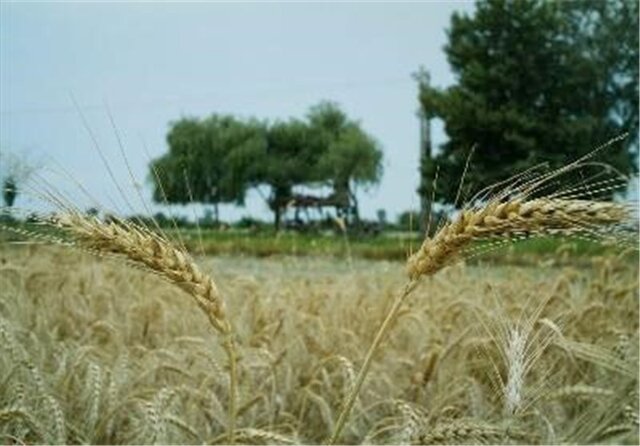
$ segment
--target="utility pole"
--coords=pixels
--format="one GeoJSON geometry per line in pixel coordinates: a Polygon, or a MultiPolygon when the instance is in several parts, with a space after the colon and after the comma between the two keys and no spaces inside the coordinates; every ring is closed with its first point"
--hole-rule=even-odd
{"type": "Polygon", "coordinates": [[[432,162],[431,124],[430,118],[426,117],[423,111],[419,110],[417,114],[420,124],[420,188],[423,193],[421,193],[420,229],[425,232],[426,228],[426,223],[429,218],[431,210],[431,197],[426,191],[431,189],[431,184],[424,184],[429,181],[422,173],[424,170],[424,166],[432,162]]]}
{"type": "MultiPolygon", "coordinates": [[[[419,169],[420,175],[420,188],[419,186],[421,207],[420,212],[420,231],[427,231],[427,224],[431,211],[431,195],[427,192],[431,190],[430,179],[426,178],[424,174],[426,165],[432,162],[431,118],[430,111],[426,111],[421,103],[416,113],[419,121],[420,139],[419,154],[420,152],[420,165],[419,169]]],[[[420,97],[423,92],[430,88],[430,75],[422,66],[418,72],[413,75],[418,83],[420,97]]]]}

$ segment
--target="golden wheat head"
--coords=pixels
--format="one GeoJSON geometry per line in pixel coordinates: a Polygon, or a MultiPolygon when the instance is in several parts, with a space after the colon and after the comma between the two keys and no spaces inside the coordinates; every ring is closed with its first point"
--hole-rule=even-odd
{"type": "Polygon", "coordinates": [[[213,279],[208,275],[203,273],[187,253],[172,244],[159,235],[137,224],[120,220],[105,222],[93,217],[74,212],[58,215],[54,224],[69,233],[80,246],[100,254],[120,255],[137,264],[141,265],[165,278],[191,295],[209,318],[212,325],[222,334],[229,334],[230,327],[225,315],[223,302],[213,279]]]}
{"type": "Polygon", "coordinates": [[[475,240],[495,238],[507,238],[517,236],[535,236],[559,234],[566,235],[574,235],[584,233],[596,235],[605,233],[619,225],[623,225],[631,219],[631,210],[626,204],[580,200],[553,199],[542,198],[530,200],[518,199],[501,202],[493,199],[485,206],[478,209],[463,210],[454,220],[446,224],[432,237],[427,237],[417,252],[409,258],[407,265],[409,277],[414,280],[423,275],[432,275],[455,260],[458,255],[475,240]]]}

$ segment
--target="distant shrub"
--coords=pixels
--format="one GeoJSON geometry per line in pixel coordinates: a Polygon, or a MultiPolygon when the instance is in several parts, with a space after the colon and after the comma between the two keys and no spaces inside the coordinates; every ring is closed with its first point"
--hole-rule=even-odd
{"type": "Polygon", "coordinates": [[[263,230],[270,226],[269,224],[261,220],[248,216],[244,216],[239,220],[235,223],[233,225],[235,228],[242,229],[263,230]]]}

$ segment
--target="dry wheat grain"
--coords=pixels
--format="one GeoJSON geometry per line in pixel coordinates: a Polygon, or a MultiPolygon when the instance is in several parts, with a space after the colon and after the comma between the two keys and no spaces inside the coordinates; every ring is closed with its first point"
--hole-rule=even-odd
{"type": "Polygon", "coordinates": [[[112,254],[121,255],[132,261],[144,266],[167,279],[191,295],[209,318],[212,325],[222,334],[229,334],[230,325],[226,318],[222,299],[212,278],[202,272],[186,252],[177,248],[158,235],[141,226],[121,220],[102,222],[96,218],[78,213],[67,213],[56,217],[55,224],[69,233],[81,246],[102,254],[112,254]]]}
{"type": "Polygon", "coordinates": [[[596,202],[583,200],[543,199],[524,200],[516,199],[505,202],[493,200],[482,208],[463,210],[457,218],[440,229],[432,238],[427,237],[417,252],[410,257],[407,263],[408,276],[413,280],[423,275],[431,275],[455,261],[462,250],[475,240],[494,238],[506,238],[514,236],[531,235],[536,236],[556,234],[573,235],[578,233],[605,230],[613,225],[623,224],[631,219],[630,209],[624,204],[608,202],[596,202]]]}
{"type": "MultiPolygon", "coordinates": [[[[438,444],[495,444],[507,439],[511,440],[513,433],[506,429],[483,422],[472,420],[457,420],[453,421],[441,423],[433,427],[424,427],[412,440],[412,444],[421,444],[425,445],[438,444]]],[[[518,437],[523,436],[519,433],[518,437]]]]}

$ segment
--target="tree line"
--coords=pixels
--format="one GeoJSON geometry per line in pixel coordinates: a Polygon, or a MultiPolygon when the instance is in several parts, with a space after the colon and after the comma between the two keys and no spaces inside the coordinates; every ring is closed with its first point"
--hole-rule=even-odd
{"type": "Polygon", "coordinates": [[[215,219],[219,218],[219,204],[224,203],[244,204],[247,193],[252,187],[260,191],[273,214],[276,229],[280,228],[283,212],[290,207],[334,207],[339,216],[357,223],[359,219],[357,189],[377,184],[381,179],[383,154],[379,143],[335,103],[325,101],[311,107],[304,119],[293,119],[270,122],[253,119],[242,119],[231,115],[215,114],[205,118],[185,117],[171,123],[167,137],[168,153],[152,161],[150,168],[154,200],[158,202],[184,204],[192,202],[211,204],[215,210],[215,219]],[[305,195],[294,192],[301,187],[330,190],[327,196],[305,195]]]}
{"type": "MultiPolygon", "coordinates": [[[[428,71],[422,70],[416,75],[418,100],[424,124],[436,119],[443,121],[447,140],[435,148],[427,137],[421,151],[419,194],[423,203],[458,204],[459,184],[470,150],[474,148],[466,182],[477,191],[545,161],[553,168],[579,157],[612,138],[628,132],[628,139],[603,151],[603,161],[622,175],[632,175],[638,171],[639,0],[590,0],[555,2],[540,0],[485,0],[477,2],[473,14],[452,14],[445,51],[456,81],[446,89],[431,85],[428,71]]],[[[185,117],[171,123],[167,138],[168,151],[149,165],[154,200],[161,203],[202,203],[212,205],[218,220],[220,203],[243,204],[249,190],[258,190],[273,213],[275,226],[279,227],[286,208],[334,207],[339,217],[358,222],[358,190],[377,184],[381,180],[383,152],[379,142],[335,103],[322,102],[310,108],[305,117],[271,122],[219,114],[203,117],[185,117]],[[301,194],[301,190],[328,191],[325,195],[301,194]]],[[[3,201],[11,208],[20,190],[24,175],[18,167],[4,159],[0,171],[3,201]]]]}
{"type": "MultiPolygon", "coordinates": [[[[604,162],[624,175],[637,172],[638,140],[638,0],[591,0],[556,2],[540,0],[486,0],[477,2],[474,14],[453,14],[448,31],[448,41],[444,50],[457,81],[446,89],[431,85],[428,71],[422,69],[416,76],[422,120],[442,119],[448,140],[435,148],[427,137],[421,151],[419,194],[423,204],[422,224],[427,218],[432,202],[455,206],[460,192],[460,179],[472,147],[473,156],[466,180],[476,191],[501,181],[544,161],[553,169],[586,153],[606,141],[628,131],[628,140],[605,150],[604,162]]],[[[382,173],[382,151],[380,145],[334,103],[324,102],[311,108],[305,118],[271,123],[216,114],[204,119],[184,118],[172,124],[167,138],[169,152],[152,163],[154,198],[159,202],[184,203],[194,201],[212,204],[217,209],[219,203],[243,203],[248,189],[268,190],[265,199],[274,214],[275,226],[279,227],[283,211],[289,207],[334,206],[341,217],[358,221],[357,188],[378,183],[382,173]],[[297,186],[328,186],[332,192],[326,197],[303,196],[294,192],[297,186]]]]}

